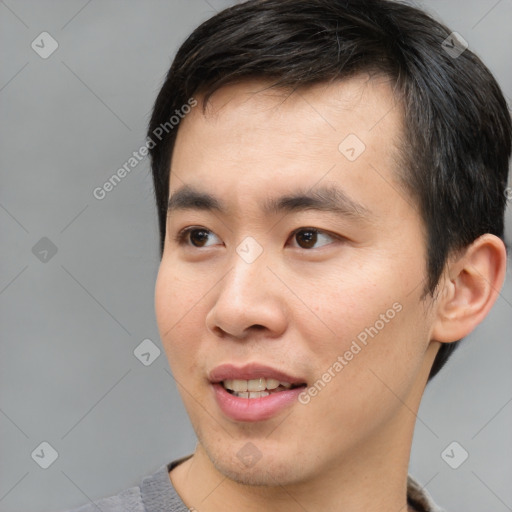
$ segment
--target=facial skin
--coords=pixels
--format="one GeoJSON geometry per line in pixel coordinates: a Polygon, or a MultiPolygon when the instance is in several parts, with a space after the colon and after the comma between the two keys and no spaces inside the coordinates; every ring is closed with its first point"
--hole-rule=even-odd
{"type": "MultiPolygon", "coordinates": [[[[180,124],[170,171],[170,197],[184,186],[215,196],[226,212],[190,208],[173,210],[168,217],[165,247],[156,284],[155,307],[162,343],[199,442],[194,456],[169,475],[186,504],[204,512],[216,510],[299,510],[338,510],[342,502],[344,512],[370,510],[405,510],[405,483],[416,413],[439,342],[456,340],[462,329],[444,335],[439,303],[421,299],[426,271],[424,228],[413,201],[396,179],[398,137],[402,136],[402,111],[385,79],[360,76],[329,85],[321,84],[293,94],[266,88],[264,83],[256,81],[225,87],[214,93],[205,116],[198,105],[180,124]],[[208,378],[210,370],[226,362],[239,366],[256,361],[299,377],[312,387],[349,348],[360,333],[376,323],[395,303],[402,307],[355,356],[306,405],[296,402],[269,419],[257,422],[234,421],[223,414],[216,401],[208,378]],[[335,187],[367,211],[367,217],[310,209],[287,212],[265,212],[263,206],[269,199],[317,191],[323,187],[335,187]],[[337,147],[350,134],[356,134],[367,148],[352,162],[337,147]],[[247,263],[236,251],[237,246],[250,235],[264,251],[253,263],[247,263]],[[250,441],[262,456],[252,467],[246,467],[236,455],[250,441]],[[186,227],[196,227],[194,241],[202,240],[203,246],[194,246],[187,235],[180,245],[175,237],[186,227]],[[308,243],[308,228],[319,229],[316,243],[308,243]]],[[[455,295],[456,276],[447,275],[441,298],[448,301],[455,295]]],[[[491,296],[480,309],[482,319],[493,300],[491,296]]]]}

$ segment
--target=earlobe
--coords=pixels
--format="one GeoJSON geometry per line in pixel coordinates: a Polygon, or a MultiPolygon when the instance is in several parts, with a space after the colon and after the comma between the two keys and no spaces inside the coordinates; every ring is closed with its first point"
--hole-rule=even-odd
{"type": "Polygon", "coordinates": [[[433,326],[431,339],[444,343],[448,343],[459,340],[466,336],[484,319],[497,299],[505,278],[506,268],[506,250],[503,241],[494,235],[490,234],[485,234],[476,239],[461,255],[449,262],[441,284],[442,288],[436,304],[436,316],[433,326]]]}

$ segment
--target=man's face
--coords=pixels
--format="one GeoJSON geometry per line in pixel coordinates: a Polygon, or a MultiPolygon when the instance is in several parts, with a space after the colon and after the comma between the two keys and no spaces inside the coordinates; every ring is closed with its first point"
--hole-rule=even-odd
{"type": "Polygon", "coordinates": [[[206,117],[197,106],[180,125],[171,165],[170,198],[174,198],[168,219],[164,252],[156,284],[156,313],[161,338],[180,392],[199,441],[199,448],[221,473],[239,482],[270,485],[295,483],[321,476],[352,459],[355,472],[359,461],[380,460],[408,451],[417,408],[437,346],[429,343],[433,316],[421,299],[426,271],[424,230],[412,198],[400,186],[397,179],[397,141],[402,132],[402,112],[385,80],[358,77],[329,85],[322,84],[289,95],[253,82],[226,87],[213,94],[206,117]],[[280,384],[271,394],[235,395],[223,387],[242,389],[257,377],[270,378],[256,383],[271,388],[277,381],[306,385],[299,389],[280,384]],[[219,365],[233,365],[226,374],[219,365]]]}

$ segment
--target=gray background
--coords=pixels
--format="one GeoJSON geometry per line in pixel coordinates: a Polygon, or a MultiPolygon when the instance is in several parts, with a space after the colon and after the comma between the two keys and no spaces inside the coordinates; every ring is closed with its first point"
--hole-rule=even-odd
{"type": "MultiPolygon", "coordinates": [[[[195,438],[176,390],[164,353],[146,367],[132,353],[142,340],[150,339],[161,349],[154,313],[153,292],[159,262],[157,224],[148,160],[143,160],[100,202],[91,191],[104,183],[143,143],[150,110],[176,48],[197,24],[232,2],[218,0],[128,1],[40,1],[0,0],[0,102],[1,108],[0,157],[1,161],[0,224],[2,239],[0,286],[0,318],[2,329],[0,349],[0,512],[58,511],[115,493],[138,482],[161,465],[194,450],[195,438]],[[60,46],[48,59],[42,59],[31,47],[31,42],[43,31],[49,32],[60,46]],[[59,453],[55,462],[45,471],[30,455],[45,440],[59,453]],[[41,262],[32,249],[45,236],[58,250],[41,262]]],[[[410,470],[449,511],[512,511],[512,350],[511,346],[512,290],[510,273],[493,312],[465,342],[444,372],[429,386],[419,413],[410,470]],[[450,468],[439,454],[454,440],[468,451],[470,457],[457,469],[450,468]]],[[[511,0],[431,1],[417,2],[459,32],[494,72],[510,102],[512,97],[511,0]]],[[[509,208],[507,232],[511,239],[511,213],[509,208]]]]}

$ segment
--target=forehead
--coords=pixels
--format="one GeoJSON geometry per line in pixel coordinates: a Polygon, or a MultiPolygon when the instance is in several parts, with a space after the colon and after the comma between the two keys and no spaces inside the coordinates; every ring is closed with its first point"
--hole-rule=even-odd
{"type": "MultiPolygon", "coordinates": [[[[280,116],[304,116],[302,125],[312,126],[321,121],[335,131],[342,130],[346,123],[353,124],[355,120],[349,114],[359,114],[364,116],[361,128],[369,130],[379,124],[384,114],[393,108],[395,116],[389,116],[388,122],[398,121],[399,127],[402,119],[401,103],[389,78],[382,74],[371,75],[364,73],[349,78],[317,83],[296,88],[274,86],[272,82],[261,79],[245,79],[238,83],[230,84],[217,89],[209,98],[206,107],[206,113],[202,110],[204,94],[200,93],[195,96],[199,105],[190,112],[180,126],[180,131],[192,121],[209,122],[228,121],[245,114],[253,116],[257,110],[260,117],[258,121],[265,117],[270,121],[276,122],[280,116]]],[[[244,122],[250,122],[251,118],[245,117],[244,122]]]]}
{"type": "MultiPolygon", "coordinates": [[[[328,147],[332,150],[334,142],[341,142],[348,134],[355,134],[366,146],[373,145],[383,138],[393,144],[402,132],[402,109],[387,78],[382,76],[373,77],[363,74],[349,79],[317,84],[295,90],[271,87],[271,82],[259,80],[247,80],[238,84],[227,85],[219,89],[210,97],[204,114],[202,110],[203,95],[196,96],[198,104],[180,123],[173,156],[179,152],[182,139],[196,138],[197,150],[214,149],[208,146],[211,141],[233,150],[227,156],[233,157],[241,146],[248,152],[251,140],[257,137],[261,140],[265,135],[269,142],[278,140],[283,150],[292,149],[294,145],[301,145],[292,152],[298,155],[309,150],[314,154],[316,149],[323,151],[328,147]]],[[[337,143],[333,149],[339,150],[337,143]]]]}
{"type": "MultiPolygon", "coordinates": [[[[357,198],[370,183],[381,192],[386,181],[390,184],[390,192],[400,186],[396,177],[398,145],[403,133],[403,119],[402,108],[386,78],[361,75],[349,79],[318,84],[293,91],[273,88],[269,82],[254,80],[223,87],[210,96],[206,112],[202,111],[202,95],[197,96],[198,105],[180,123],[171,163],[170,192],[186,184],[217,189],[220,193],[267,196],[273,192],[287,193],[295,186],[307,189],[322,181],[322,185],[342,184],[345,191],[357,198]]],[[[372,200],[370,191],[366,190],[367,200],[372,200]]]]}

